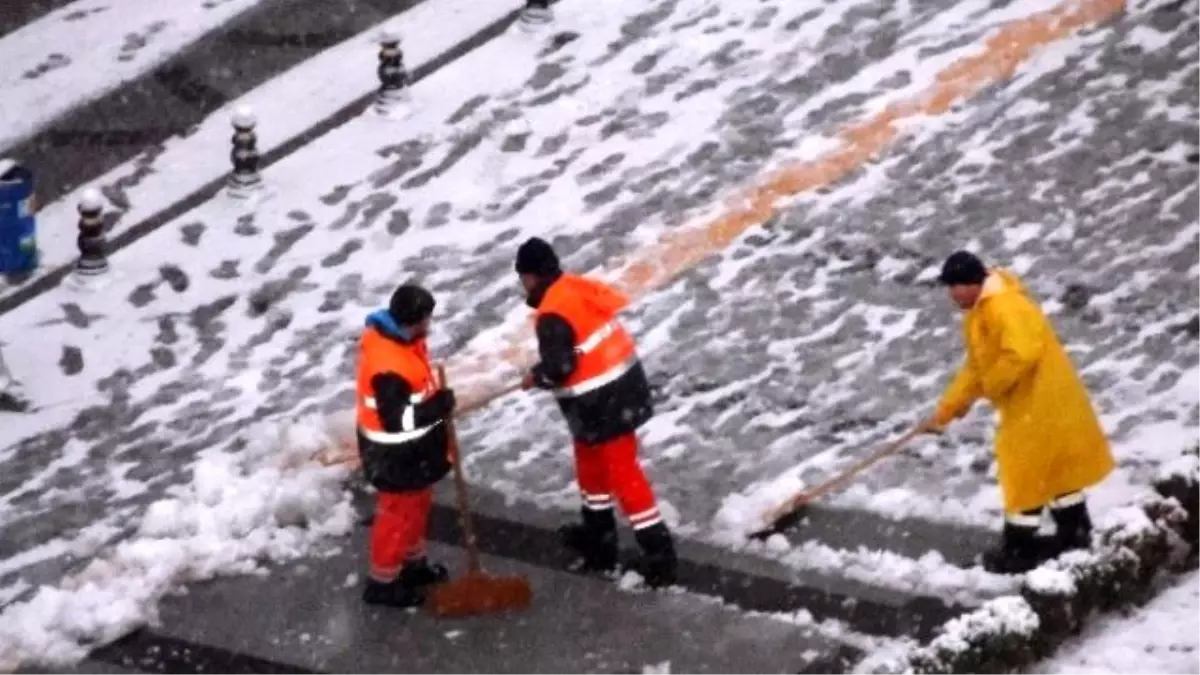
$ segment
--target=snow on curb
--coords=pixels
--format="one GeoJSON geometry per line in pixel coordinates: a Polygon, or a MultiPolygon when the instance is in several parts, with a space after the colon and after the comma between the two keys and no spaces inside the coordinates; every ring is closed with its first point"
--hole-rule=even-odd
{"type": "Polygon", "coordinates": [[[63,668],[81,660],[93,649],[157,620],[158,600],[187,583],[261,571],[264,563],[279,563],[320,552],[322,543],[350,532],[356,522],[350,496],[343,484],[349,470],[321,467],[304,461],[331,440],[324,435],[322,420],[288,423],[268,423],[250,435],[244,447],[204,452],[194,464],[192,481],[168,490],[169,497],[150,504],[132,536],[115,545],[106,555],[93,559],[85,568],[63,580],[58,587],[43,586],[27,600],[8,606],[0,616],[0,673],[38,667],[63,668]]]}
{"type": "Polygon", "coordinates": [[[1146,603],[1154,591],[1154,580],[1163,569],[1176,571],[1191,564],[1196,552],[1196,508],[1198,491],[1196,450],[1184,454],[1191,459],[1174,464],[1157,484],[1161,495],[1148,497],[1141,503],[1114,511],[1098,529],[1090,550],[1068,552],[1023,576],[1020,593],[993,599],[978,609],[947,622],[931,642],[916,646],[890,662],[874,664],[872,672],[907,673],[993,673],[1018,672],[1050,654],[1097,612],[1146,603]],[[1167,485],[1187,485],[1186,492],[1164,490],[1167,485]]]}
{"type": "Polygon", "coordinates": [[[1200,491],[1196,488],[1200,479],[1200,444],[1182,452],[1177,459],[1163,464],[1154,483],[1155,489],[1165,497],[1176,499],[1188,513],[1188,519],[1181,535],[1195,549],[1200,541],[1200,491]]]}

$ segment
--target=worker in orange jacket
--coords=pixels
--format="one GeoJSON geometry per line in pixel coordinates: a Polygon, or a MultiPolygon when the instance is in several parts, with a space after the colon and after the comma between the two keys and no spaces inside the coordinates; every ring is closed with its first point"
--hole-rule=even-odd
{"type": "Polygon", "coordinates": [[[540,362],[523,378],[524,389],[539,388],[553,392],[573,437],[577,481],[582,494],[582,522],[559,529],[565,544],[580,556],[572,565],[580,569],[608,572],[618,568],[618,551],[614,499],[634,529],[643,556],[633,565],[651,587],[671,586],[676,580],[676,555],[672,536],[660,513],[653,490],[639,462],[636,430],[653,416],[649,384],[631,338],[615,316],[629,300],[617,290],[598,281],[562,272],[558,257],[546,241],[533,237],[518,249],[515,268],[527,294],[527,304],[534,308],[540,362]]]}
{"type": "Polygon", "coordinates": [[[449,574],[443,565],[429,563],[425,554],[426,527],[432,503],[432,486],[449,472],[447,421],[455,407],[454,391],[438,386],[429,362],[426,340],[435,303],[431,293],[417,285],[401,285],[394,293],[387,308],[370,313],[361,337],[357,373],[357,429],[358,445],[365,478],[378,490],[370,540],[370,573],[362,595],[365,603],[409,607],[422,604],[428,586],[445,580],[449,574]]]}

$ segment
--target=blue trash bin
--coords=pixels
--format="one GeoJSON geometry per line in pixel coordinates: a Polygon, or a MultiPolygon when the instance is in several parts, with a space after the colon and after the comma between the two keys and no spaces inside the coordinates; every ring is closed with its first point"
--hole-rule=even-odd
{"type": "Polygon", "coordinates": [[[35,184],[33,173],[27,168],[12,160],[0,158],[0,274],[19,274],[34,270],[38,263],[38,252],[36,243],[35,184]]]}

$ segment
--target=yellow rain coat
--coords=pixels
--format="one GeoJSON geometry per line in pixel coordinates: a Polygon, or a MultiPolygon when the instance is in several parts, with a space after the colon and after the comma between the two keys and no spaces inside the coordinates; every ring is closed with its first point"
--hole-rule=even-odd
{"type": "Polygon", "coordinates": [[[1018,278],[1007,270],[993,269],[985,282],[978,302],[965,316],[963,326],[967,360],[939,401],[935,421],[940,427],[965,414],[979,397],[987,398],[998,411],[1000,420],[995,440],[998,476],[1006,513],[1012,514],[1042,507],[1056,497],[1093,486],[1105,478],[1114,468],[1113,454],[1083,385],[1050,323],[1037,304],[1027,296],[1018,278]]]}

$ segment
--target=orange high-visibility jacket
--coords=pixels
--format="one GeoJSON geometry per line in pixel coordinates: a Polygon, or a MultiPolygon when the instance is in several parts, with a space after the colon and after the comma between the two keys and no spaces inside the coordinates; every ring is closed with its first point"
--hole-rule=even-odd
{"type": "Polygon", "coordinates": [[[563,274],[548,285],[538,304],[535,320],[538,324],[553,317],[568,324],[573,334],[575,369],[553,391],[575,441],[592,444],[604,442],[633,432],[653,416],[653,407],[648,380],[636,352],[634,341],[616,317],[618,311],[628,303],[628,299],[617,290],[603,283],[575,275],[563,274]]]}
{"type": "Polygon", "coordinates": [[[620,322],[615,318],[618,311],[629,302],[619,291],[604,284],[574,275],[565,274],[550,286],[537,309],[537,317],[552,314],[559,316],[570,325],[576,337],[576,369],[561,386],[553,391],[558,398],[573,398],[595,391],[615,381],[630,370],[638,361],[634,342],[620,322]]]}
{"type": "Polygon", "coordinates": [[[418,427],[417,407],[431,397],[438,389],[429,361],[424,339],[408,343],[384,335],[380,328],[372,326],[364,331],[361,339],[357,373],[357,426],[360,452],[366,477],[377,488],[383,490],[402,490],[419,489],[440,480],[449,468],[447,457],[447,436],[443,419],[418,427]],[[386,429],[382,421],[372,382],[376,376],[383,374],[399,376],[408,384],[411,394],[401,416],[401,429],[386,429]]]}
{"type": "Polygon", "coordinates": [[[432,427],[419,428],[415,427],[415,406],[430,397],[437,389],[427,355],[425,344],[422,340],[409,345],[385,337],[376,329],[368,329],[364,333],[361,341],[357,375],[357,417],[359,430],[369,439],[377,443],[395,445],[418,439],[427,434],[432,427]],[[375,375],[392,371],[407,381],[413,392],[404,416],[405,429],[398,432],[386,432],[381,422],[371,382],[375,375]]]}

